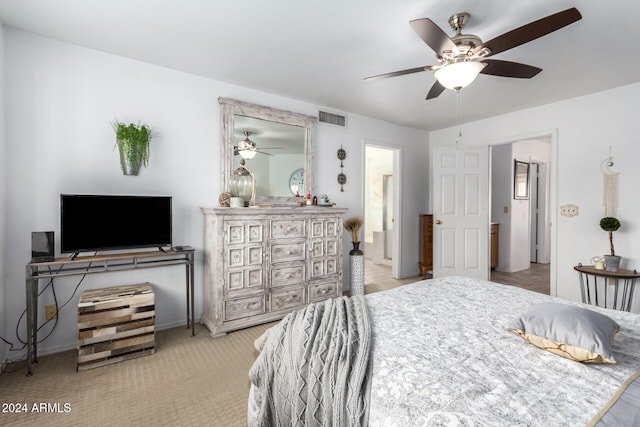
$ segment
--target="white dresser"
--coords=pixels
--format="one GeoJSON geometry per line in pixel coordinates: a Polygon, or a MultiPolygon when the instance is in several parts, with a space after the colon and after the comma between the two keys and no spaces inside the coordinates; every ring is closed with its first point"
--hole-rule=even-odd
{"type": "Polygon", "coordinates": [[[342,295],[342,254],[343,214],[348,210],[343,208],[306,206],[299,207],[243,208],[201,208],[205,218],[205,244],[204,311],[202,320],[214,338],[231,331],[279,319],[288,313],[307,304],[342,295]]]}

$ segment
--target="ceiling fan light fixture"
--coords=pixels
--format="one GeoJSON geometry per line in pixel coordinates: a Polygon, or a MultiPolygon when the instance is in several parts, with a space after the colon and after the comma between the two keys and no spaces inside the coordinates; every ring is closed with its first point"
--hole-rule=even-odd
{"type": "Polygon", "coordinates": [[[437,70],[434,75],[440,84],[445,87],[452,90],[458,90],[467,86],[474,81],[477,76],[482,70],[486,64],[475,61],[465,61],[463,62],[451,63],[437,70]]]}
{"type": "Polygon", "coordinates": [[[238,150],[240,156],[246,159],[251,159],[255,157],[256,153],[256,151],[252,149],[246,148],[248,149],[244,149],[238,150]]]}
{"type": "Polygon", "coordinates": [[[252,132],[250,131],[244,131],[245,139],[238,142],[238,151],[241,156],[246,159],[251,159],[255,157],[256,153],[256,146],[255,142],[251,141],[249,138],[252,132]]]}

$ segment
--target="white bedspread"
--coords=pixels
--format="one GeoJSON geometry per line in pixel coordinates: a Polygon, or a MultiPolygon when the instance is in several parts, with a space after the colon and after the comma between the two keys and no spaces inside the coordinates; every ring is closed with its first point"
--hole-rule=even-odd
{"type": "Polygon", "coordinates": [[[531,304],[552,300],[566,303],[570,302],[504,285],[467,278],[452,277],[425,281],[366,296],[373,329],[372,344],[373,373],[369,420],[371,426],[552,426],[584,426],[611,398],[623,381],[640,369],[640,315],[588,306],[609,316],[622,327],[613,344],[616,365],[581,364],[546,352],[530,344],[509,330],[512,321],[526,311],[531,304]]]}

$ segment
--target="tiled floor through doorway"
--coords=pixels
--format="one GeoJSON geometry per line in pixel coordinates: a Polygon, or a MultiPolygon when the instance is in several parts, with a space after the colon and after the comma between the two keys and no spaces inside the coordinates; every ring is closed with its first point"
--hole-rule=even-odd
{"type": "Polygon", "coordinates": [[[529,269],[523,270],[517,272],[511,273],[500,272],[495,270],[491,272],[491,280],[500,283],[508,284],[548,295],[550,294],[550,264],[531,263],[529,269]]]}
{"type": "Polygon", "coordinates": [[[371,260],[365,258],[365,294],[379,291],[394,288],[406,284],[413,283],[423,279],[419,276],[398,280],[392,278],[392,271],[391,266],[375,263],[371,260]]]}
{"type": "MultiPolygon", "coordinates": [[[[531,263],[529,269],[511,273],[500,272],[495,270],[491,272],[490,280],[501,283],[510,285],[549,295],[550,291],[550,264],[545,264],[531,263]]],[[[365,259],[365,293],[369,293],[392,288],[421,280],[423,279],[419,276],[398,280],[392,278],[391,267],[386,265],[373,263],[370,259],[365,259]]]]}

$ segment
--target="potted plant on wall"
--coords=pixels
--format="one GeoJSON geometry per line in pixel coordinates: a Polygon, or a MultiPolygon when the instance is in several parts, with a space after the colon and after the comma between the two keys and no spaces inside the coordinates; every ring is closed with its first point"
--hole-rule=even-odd
{"type": "Polygon", "coordinates": [[[613,217],[605,217],[600,220],[600,227],[605,231],[609,233],[610,251],[610,255],[604,255],[605,259],[605,269],[608,271],[617,272],[619,269],[620,260],[620,256],[615,255],[615,252],[613,240],[613,232],[617,231],[621,226],[620,222],[617,218],[613,217]]]}
{"type": "Polygon", "coordinates": [[[147,167],[150,153],[150,143],[152,136],[151,130],[148,125],[131,123],[127,124],[121,122],[115,121],[112,126],[116,134],[116,144],[119,150],[121,167],[124,175],[137,175],[141,166],[147,167]]]}

